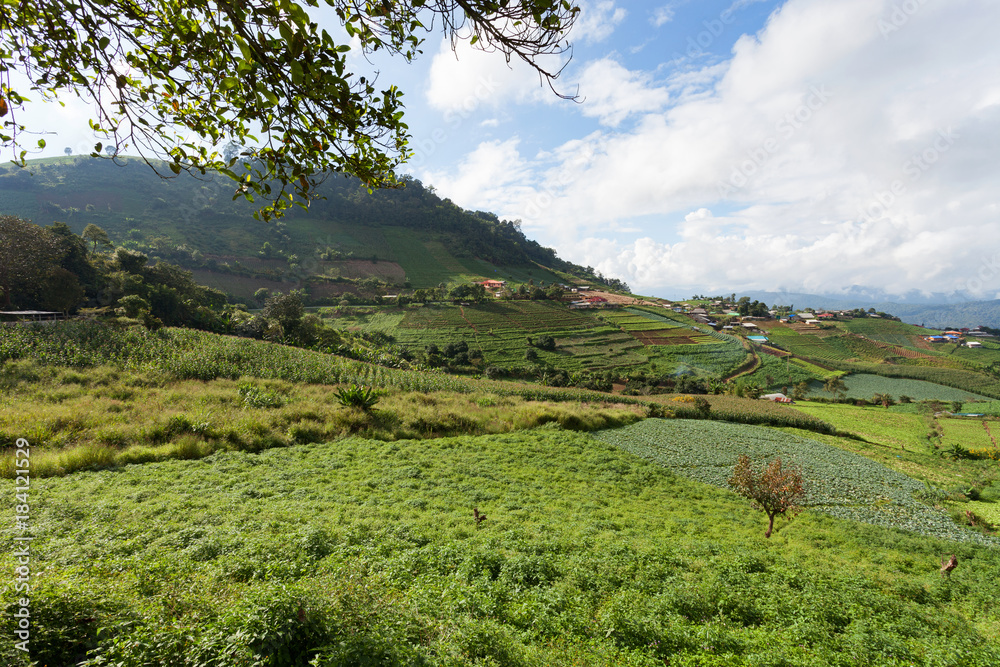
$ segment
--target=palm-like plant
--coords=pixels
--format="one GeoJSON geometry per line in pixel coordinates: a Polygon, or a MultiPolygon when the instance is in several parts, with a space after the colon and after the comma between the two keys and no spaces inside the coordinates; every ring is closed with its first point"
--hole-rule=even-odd
{"type": "Polygon", "coordinates": [[[338,388],[334,393],[340,403],[347,407],[358,408],[366,412],[370,412],[380,399],[379,393],[372,388],[355,384],[349,385],[351,386],[338,388]]]}

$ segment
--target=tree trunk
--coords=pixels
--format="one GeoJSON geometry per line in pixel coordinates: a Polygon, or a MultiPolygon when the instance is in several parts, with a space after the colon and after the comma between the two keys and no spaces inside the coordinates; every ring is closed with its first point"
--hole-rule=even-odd
{"type": "Polygon", "coordinates": [[[769,514],[769,525],[765,534],[765,537],[768,538],[771,536],[774,524],[775,514],[769,514]]]}

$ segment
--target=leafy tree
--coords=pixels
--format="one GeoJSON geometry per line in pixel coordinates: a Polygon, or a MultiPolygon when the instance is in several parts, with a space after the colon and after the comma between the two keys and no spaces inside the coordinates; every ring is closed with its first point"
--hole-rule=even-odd
{"type": "Polygon", "coordinates": [[[261,314],[265,319],[276,321],[286,334],[292,334],[300,325],[305,312],[300,291],[293,290],[286,295],[276,291],[266,300],[261,314]]]}
{"type": "Polygon", "coordinates": [[[53,267],[42,283],[41,298],[43,306],[48,309],[68,313],[78,307],[85,296],[84,288],[75,274],[62,267],[53,267]]]}
{"type": "Polygon", "coordinates": [[[457,286],[449,291],[449,296],[453,301],[457,302],[465,300],[471,300],[477,303],[484,301],[487,297],[485,287],[480,283],[470,284],[466,283],[457,286]]]}
{"type": "Polygon", "coordinates": [[[696,413],[700,418],[705,419],[709,418],[711,411],[711,403],[705,398],[699,395],[694,401],[693,405],[696,413]]]}
{"type": "Polygon", "coordinates": [[[764,536],[768,538],[772,535],[775,517],[780,514],[797,514],[801,509],[800,505],[805,500],[804,480],[801,472],[796,466],[784,466],[780,456],[761,470],[755,467],[748,456],[740,455],[732,475],[728,481],[733,490],[750,500],[753,507],[765,512],[770,522],[764,536]]]}
{"type": "Polygon", "coordinates": [[[540,349],[550,351],[555,350],[556,346],[556,341],[552,336],[548,335],[542,335],[535,341],[535,345],[540,349]]]}
{"type": "Polygon", "coordinates": [[[810,384],[805,380],[794,385],[792,392],[792,398],[797,401],[805,399],[811,390],[810,384]]]}
{"type": "Polygon", "coordinates": [[[394,85],[353,73],[348,63],[353,42],[363,56],[378,51],[410,61],[418,55],[425,34],[438,25],[455,45],[460,38],[530,64],[550,86],[561,70],[546,69],[546,56],[567,51],[565,37],[580,11],[567,0],[401,0],[378,2],[326,0],[350,40],[339,43],[308,14],[318,0],[259,0],[255,2],[216,2],[209,0],[38,0],[4,4],[0,37],[1,116],[0,141],[23,161],[26,151],[20,150],[25,128],[19,119],[31,92],[74,95],[96,100],[94,127],[111,141],[109,155],[128,146],[145,156],[169,155],[172,172],[218,170],[241,182],[237,194],[266,196],[273,203],[260,213],[266,218],[287,205],[292,192],[307,200],[312,193],[312,174],[339,172],[357,175],[371,187],[396,184],[394,170],[409,153],[400,92],[394,85]],[[256,144],[243,174],[234,171],[237,158],[228,147],[256,144]],[[10,89],[11,71],[26,77],[28,88],[10,89]],[[269,183],[277,180],[281,189],[274,193],[269,183]]]}
{"type": "Polygon", "coordinates": [[[891,406],[895,404],[895,402],[891,394],[887,393],[876,393],[871,400],[873,404],[880,404],[886,409],[891,406]]]}
{"type": "Polygon", "coordinates": [[[118,301],[117,313],[124,317],[135,318],[150,311],[150,305],[146,300],[139,296],[134,294],[125,296],[118,301]]]}
{"type": "Polygon", "coordinates": [[[846,394],[847,386],[839,376],[831,377],[824,383],[824,391],[834,394],[841,398],[846,394]]]}
{"type": "Polygon", "coordinates": [[[43,279],[58,259],[59,247],[58,241],[43,228],[12,215],[0,215],[0,287],[3,291],[3,307],[10,307],[15,292],[23,296],[37,292],[43,279]]]}
{"type": "Polygon", "coordinates": [[[99,246],[103,248],[111,248],[112,244],[108,235],[102,228],[95,224],[91,223],[84,228],[81,237],[92,244],[91,252],[96,252],[99,246]]]}
{"type": "Polygon", "coordinates": [[[87,241],[73,233],[69,226],[62,222],[56,222],[45,228],[57,243],[61,256],[58,261],[59,266],[75,275],[90,296],[95,296],[97,292],[98,270],[88,257],[87,241]]]}
{"type": "Polygon", "coordinates": [[[115,265],[122,271],[132,274],[140,274],[148,259],[147,255],[137,251],[133,251],[123,247],[118,247],[114,255],[115,265]]]}

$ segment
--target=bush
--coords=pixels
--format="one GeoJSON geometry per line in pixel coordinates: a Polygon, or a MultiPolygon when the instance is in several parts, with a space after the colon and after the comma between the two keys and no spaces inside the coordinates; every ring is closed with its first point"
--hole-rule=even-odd
{"type": "Polygon", "coordinates": [[[371,411],[380,399],[379,394],[372,388],[353,384],[347,387],[338,388],[334,393],[341,405],[353,408],[358,408],[366,412],[371,411]]]}

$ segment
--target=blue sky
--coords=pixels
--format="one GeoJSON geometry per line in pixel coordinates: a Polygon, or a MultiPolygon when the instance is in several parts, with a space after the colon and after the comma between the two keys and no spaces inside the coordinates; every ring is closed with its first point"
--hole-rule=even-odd
{"type": "MultiPolygon", "coordinates": [[[[525,233],[568,259],[623,279],[639,293],[668,296],[760,289],[836,293],[858,284],[888,291],[961,292],[972,298],[1000,298],[1000,39],[1000,4],[993,0],[765,0],[645,2],[586,0],[570,38],[573,56],[556,85],[561,92],[580,95],[576,102],[559,99],[525,66],[460,44],[456,53],[439,35],[431,35],[416,63],[377,59],[382,78],[402,88],[416,156],[405,170],[461,206],[522,220],[525,233]]],[[[69,104],[53,127],[79,127],[49,146],[85,143],[86,113],[69,104]]]]}

